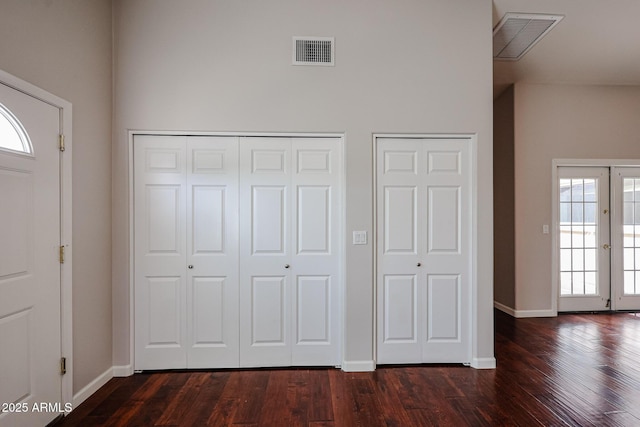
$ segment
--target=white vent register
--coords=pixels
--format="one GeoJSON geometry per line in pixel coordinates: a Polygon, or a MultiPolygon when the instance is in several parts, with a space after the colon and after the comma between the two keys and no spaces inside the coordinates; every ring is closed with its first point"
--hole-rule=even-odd
{"type": "Polygon", "coordinates": [[[514,61],[518,60],[523,56],[551,30],[564,17],[560,15],[528,14],[507,13],[495,27],[493,33],[493,56],[495,60],[514,61]]]}
{"type": "Polygon", "coordinates": [[[333,37],[293,37],[293,65],[334,66],[335,41],[333,37]]]}

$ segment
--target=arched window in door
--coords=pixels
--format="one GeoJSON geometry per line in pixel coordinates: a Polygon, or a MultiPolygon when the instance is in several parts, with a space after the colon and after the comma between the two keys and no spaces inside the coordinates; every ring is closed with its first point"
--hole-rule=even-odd
{"type": "Polygon", "coordinates": [[[26,131],[18,119],[4,105],[0,104],[0,150],[4,150],[32,155],[33,151],[32,144],[26,131]]]}

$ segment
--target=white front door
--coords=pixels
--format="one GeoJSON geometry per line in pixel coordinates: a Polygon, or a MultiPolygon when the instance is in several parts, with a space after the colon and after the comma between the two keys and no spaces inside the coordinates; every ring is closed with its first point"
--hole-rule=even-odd
{"type": "Polygon", "coordinates": [[[559,241],[560,273],[559,277],[560,289],[558,311],[589,311],[608,310],[610,306],[610,241],[609,224],[610,218],[609,209],[609,167],[560,167],[558,171],[559,241]]]}
{"type": "Polygon", "coordinates": [[[470,362],[470,352],[471,226],[471,174],[470,139],[394,138],[377,138],[377,145],[377,320],[377,363],[470,362]]]}
{"type": "Polygon", "coordinates": [[[45,425],[57,416],[58,412],[33,412],[33,405],[41,402],[61,405],[61,382],[60,365],[61,351],[60,298],[61,286],[59,252],[60,238],[60,184],[58,140],[59,130],[59,109],[0,83],[0,195],[0,405],[0,426],[28,426],[45,425]],[[15,130],[21,128],[20,123],[33,144],[20,145],[20,137],[15,140],[15,130]]]}
{"type": "Polygon", "coordinates": [[[339,328],[340,202],[340,161],[339,138],[244,138],[240,145],[240,301],[241,366],[336,365],[339,361],[339,328]]]}

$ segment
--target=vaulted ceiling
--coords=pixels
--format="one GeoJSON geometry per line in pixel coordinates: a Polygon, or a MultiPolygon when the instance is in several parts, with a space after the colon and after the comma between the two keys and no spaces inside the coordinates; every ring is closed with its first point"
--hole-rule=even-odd
{"type": "Polygon", "coordinates": [[[506,87],[516,82],[555,84],[618,85],[640,85],[640,0],[493,0],[493,21],[494,27],[506,12],[523,13],[539,13],[564,15],[564,19],[521,59],[515,62],[505,61],[494,61],[494,97],[501,93],[506,87]]]}

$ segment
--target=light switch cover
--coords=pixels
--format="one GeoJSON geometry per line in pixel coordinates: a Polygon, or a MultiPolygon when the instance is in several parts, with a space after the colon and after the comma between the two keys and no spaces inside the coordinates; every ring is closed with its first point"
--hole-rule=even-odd
{"type": "Polygon", "coordinates": [[[366,245],[367,243],[367,232],[365,231],[353,231],[353,244],[356,245],[366,245]]]}

